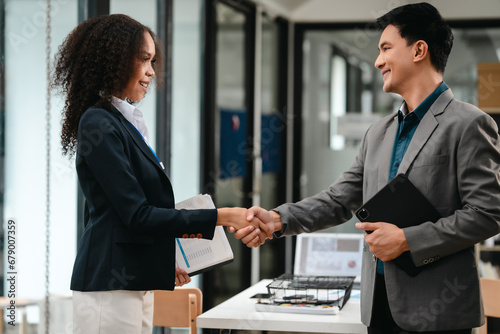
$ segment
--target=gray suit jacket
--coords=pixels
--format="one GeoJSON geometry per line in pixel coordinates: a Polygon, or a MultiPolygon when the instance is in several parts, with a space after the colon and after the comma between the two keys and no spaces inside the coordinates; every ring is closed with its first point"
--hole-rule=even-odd
{"type": "MultiPolygon", "coordinates": [[[[500,232],[500,142],[497,126],[491,118],[474,106],[455,100],[450,89],[440,95],[420,122],[397,173],[405,173],[414,184],[434,205],[443,218],[434,223],[428,222],[404,230],[415,266],[429,266],[416,277],[411,277],[390,262],[385,263],[385,278],[391,312],[397,324],[403,329],[411,331],[435,331],[477,327],[484,322],[477,267],[472,245],[500,232]]],[[[285,204],[273,209],[280,214],[284,226],[277,236],[312,232],[343,223],[352,217],[353,212],[388,183],[389,167],[398,122],[396,115],[389,115],[371,126],[365,135],[359,153],[351,167],[325,191],[294,204],[285,204]]],[[[376,272],[376,259],[365,242],[363,257],[361,295],[361,312],[363,324],[370,325],[372,312],[374,288],[376,272]]]]}

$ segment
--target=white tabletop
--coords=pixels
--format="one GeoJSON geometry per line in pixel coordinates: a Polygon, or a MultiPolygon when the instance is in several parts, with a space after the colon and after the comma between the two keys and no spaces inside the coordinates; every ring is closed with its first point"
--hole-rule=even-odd
{"type": "Polygon", "coordinates": [[[202,314],[197,319],[197,327],[202,328],[281,331],[290,332],[338,333],[366,333],[366,327],[361,323],[360,316],[360,308],[359,297],[354,296],[350,298],[341,311],[335,315],[318,315],[302,314],[267,312],[259,312],[255,310],[255,304],[258,300],[250,298],[257,293],[267,293],[267,286],[272,280],[268,279],[261,281],[224,302],[202,314]]]}

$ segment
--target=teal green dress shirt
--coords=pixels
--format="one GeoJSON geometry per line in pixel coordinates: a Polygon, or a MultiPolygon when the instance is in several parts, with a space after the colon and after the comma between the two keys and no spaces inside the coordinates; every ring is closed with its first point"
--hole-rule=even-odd
{"type": "MultiPolygon", "coordinates": [[[[442,93],[448,89],[447,85],[444,81],[412,112],[408,112],[405,101],[401,106],[398,112],[398,127],[393,148],[389,174],[389,182],[397,175],[398,169],[414,134],[421,120],[433,104],[442,93]]],[[[383,261],[379,260],[377,262],[377,273],[384,274],[384,270],[383,261]]]]}

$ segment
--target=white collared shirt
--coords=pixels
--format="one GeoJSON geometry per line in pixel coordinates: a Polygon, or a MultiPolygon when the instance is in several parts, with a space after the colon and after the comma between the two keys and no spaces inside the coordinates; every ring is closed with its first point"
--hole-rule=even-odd
{"type": "Polygon", "coordinates": [[[149,147],[155,156],[158,162],[162,169],[165,169],[165,167],[149,144],[148,140],[149,136],[148,130],[142,113],[139,109],[129,103],[114,96],[112,96],[111,103],[125,118],[128,121],[137,129],[142,136],[145,142],[149,147]]]}
{"type": "Polygon", "coordinates": [[[111,100],[112,105],[139,131],[148,145],[149,133],[144,119],[143,114],[140,110],[126,101],[120,99],[114,96],[113,96],[111,100]]]}

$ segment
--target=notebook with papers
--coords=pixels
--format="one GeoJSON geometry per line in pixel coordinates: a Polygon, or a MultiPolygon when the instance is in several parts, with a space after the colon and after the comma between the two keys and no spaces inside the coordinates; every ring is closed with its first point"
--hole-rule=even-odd
{"type": "MultiPolygon", "coordinates": [[[[176,266],[187,271],[190,277],[195,275],[225,264],[232,262],[234,257],[231,247],[222,226],[217,226],[216,225],[213,240],[193,238],[176,238],[176,266]]],[[[200,194],[176,204],[176,209],[215,209],[215,206],[209,194],[200,194]]]]}

